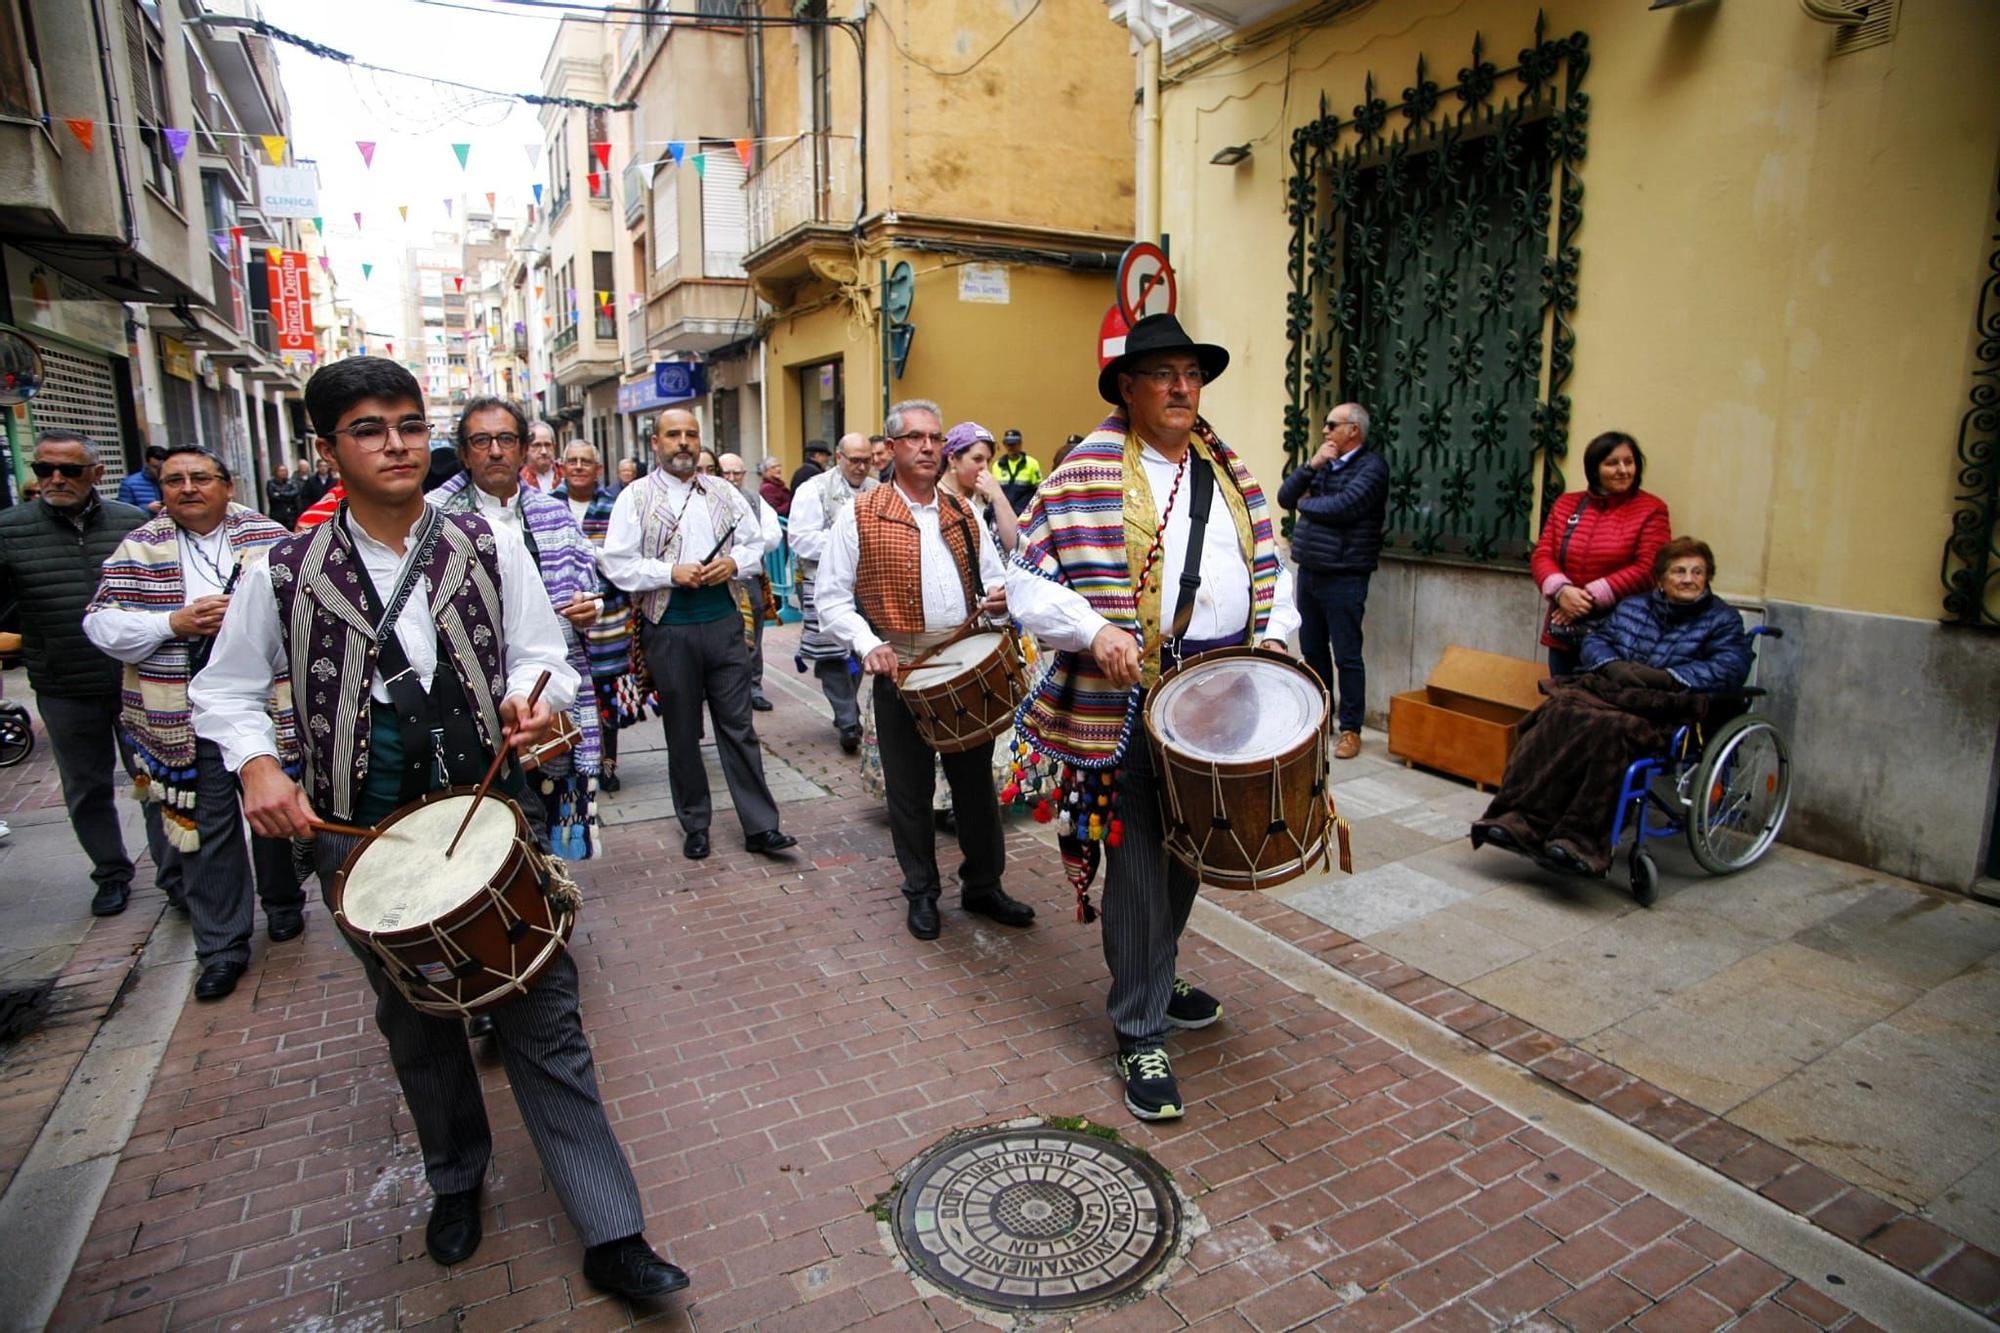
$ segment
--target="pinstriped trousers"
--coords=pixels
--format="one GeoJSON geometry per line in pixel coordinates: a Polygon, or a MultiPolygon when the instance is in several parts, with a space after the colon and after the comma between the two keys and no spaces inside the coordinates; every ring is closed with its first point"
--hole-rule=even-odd
{"type": "MultiPolygon", "coordinates": [[[[524,994],[489,1010],[499,1048],[522,1117],[551,1185],[586,1247],[638,1234],[644,1230],[643,1209],[635,1179],[610,1126],[596,1084],[592,1051],[582,1031],[576,967],[567,948],[524,994]]],[[[472,1190],[482,1181],[492,1154],[492,1137],[464,1020],[427,1015],[413,1008],[389,980],[370,951],[343,935],[362,963],[377,998],[376,1015],[422,1146],[428,1182],[437,1194],[472,1190]]],[[[316,865],[330,912],[333,877],[355,840],[322,832],[315,840],[316,865]]],[[[524,802],[538,840],[542,837],[539,801],[524,802]]]]}
{"type": "Polygon", "coordinates": [[[1119,781],[1117,814],[1124,824],[1120,846],[1106,848],[1106,876],[1100,911],[1103,949],[1111,980],[1107,1008],[1122,1053],[1162,1046],[1169,1029],[1166,1013],[1176,972],[1178,941],[1187,924],[1199,887],[1195,877],[1170,856],[1164,847],[1161,797],[1147,740],[1142,733],[1133,737],[1119,781]]]}

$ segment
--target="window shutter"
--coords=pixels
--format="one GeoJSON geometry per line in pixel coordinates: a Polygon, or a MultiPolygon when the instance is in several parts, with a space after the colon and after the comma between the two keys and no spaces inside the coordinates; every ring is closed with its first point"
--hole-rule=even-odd
{"type": "Polygon", "coordinates": [[[742,261],[747,247],[747,208],[744,167],[733,149],[726,147],[721,152],[706,150],[705,174],[702,179],[703,271],[706,277],[745,277],[742,261]]]}
{"type": "Polygon", "coordinates": [[[134,90],[136,108],[141,118],[158,123],[160,116],[153,97],[147,28],[148,23],[136,0],[128,0],[124,12],[131,83],[134,90]]]}
{"type": "Polygon", "coordinates": [[[680,256],[678,187],[680,170],[667,165],[660,169],[655,181],[653,207],[653,262],[655,269],[664,268],[680,256]]]}

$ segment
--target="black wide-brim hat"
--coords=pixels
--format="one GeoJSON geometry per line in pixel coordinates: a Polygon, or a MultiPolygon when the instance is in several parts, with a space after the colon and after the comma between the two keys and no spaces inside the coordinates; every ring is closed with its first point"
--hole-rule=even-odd
{"type": "Polygon", "coordinates": [[[1114,406],[1124,406],[1117,387],[1117,375],[1132,369],[1136,361],[1147,354],[1165,351],[1189,352],[1196,356],[1202,369],[1205,382],[1212,382],[1221,376],[1229,364],[1230,356],[1227,350],[1218,345],[1193,342],[1173,314],[1157,314],[1144,317],[1133,325],[1126,338],[1125,350],[1102,369],[1098,383],[1101,398],[1114,406]]]}

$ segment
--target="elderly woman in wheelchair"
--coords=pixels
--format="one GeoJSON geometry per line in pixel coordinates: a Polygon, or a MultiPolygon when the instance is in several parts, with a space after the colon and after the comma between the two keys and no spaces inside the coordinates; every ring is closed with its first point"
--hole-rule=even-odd
{"type": "Polygon", "coordinates": [[[1683,536],[1664,545],[1653,562],[1654,591],[1628,599],[1583,643],[1579,675],[1542,684],[1547,700],[1520,722],[1520,736],[1494,800],[1471,831],[1473,846],[1493,845],[1531,857],[1544,867],[1565,873],[1599,876],[1607,873],[1630,808],[1638,813],[1632,883],[1640,901],[1650,904],[1657,891],[1657,874],[1643,840],[1687,829],[1691,846],[1705,867],[1718,872],[1741,868],[1763,854],[1783,817],[1783,800],[1777,801],[1775,821],[1764,797],[1777,794],[1768,748],[1789,788],[1782,738],[1759,718],[1754,738],[1746,734],[1745,704],[1757,692],[1742,689],[1752,665],[1752,642],[1739,613],[1711,591],[1715,557],[1706,542],[1683,536]],[[1667,820],[1648,822],[1649,805],[1667,820]],[[1715,753],[1727,734],[1727,752],[1715,753]]]}

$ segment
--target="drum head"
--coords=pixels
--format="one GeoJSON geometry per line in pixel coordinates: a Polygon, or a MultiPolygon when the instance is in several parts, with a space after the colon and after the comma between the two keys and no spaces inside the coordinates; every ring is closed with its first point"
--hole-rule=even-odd
{"type": "Polygon", "coordinates": [[[1324,721],[1324,697],[1310,671],[1287,663],[1245,656],[1193,664],[1156,689],[1148,701],[1148,715],[1158,739],[1173,751],[1201,761],[1223,763],[1264,760],[1284,754],[1318,730],[1324,721]]]}
{"type": "Polygon", "coordinates": [[[346,873],[340,906],[351,928],[368,933],[388,933],[438,919],[488,886],[513,852],[517,819],[510,803],[495,796],[483,801],[450,859],[445,851],[473,798],[468,794],[435,800],[402,813],[384,828],[383,834],[365,845],[346,873]]]}
{"type": "Polygon", "coordinates": [[[906,691],[921,691],[969,674],[998,649],[1003,639],[1001,632],[980,632],[968,636],[940,650],[933,661],[903,677],[899,687],[906,691]]]}

